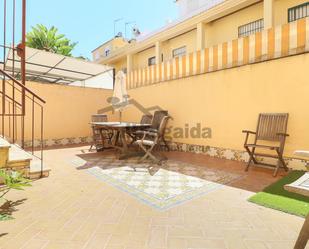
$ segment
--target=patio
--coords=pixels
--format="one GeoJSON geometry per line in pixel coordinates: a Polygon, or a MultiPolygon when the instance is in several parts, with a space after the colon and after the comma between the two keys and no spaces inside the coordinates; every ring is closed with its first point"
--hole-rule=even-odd
{"type": "MultiPolygon", "coordinates": [[[[309,211],[309,146],[309,113],[305,108],[308,104],[308,77],[304,76],[309,66],[309,2],[298,0],[218,0],[174,0],[182,8],[178,17],[161,28],[147,33],[131,22],[142,14],[149,20],[156,14],[152,4],[149,16],[139,6],[127,9],[127,13],[138,10],[131,18],[114,19],[114,36],[92,51],[92,61],[77,52],[71,52],[77,43],[58,32],[56,26],[48,27],[38,23],[28,31],[32,24],[25,21],[37,18],[27,18],[26,0],[9,1],[3,2],[3,34],[0,46],[3,55],[0,59],[1,98],[0,133],[0,249],[29,248],[76,249],[278,249],[305,248],[309,233],[309,216],[304,220],[309,211]],[[274,171],[261,167],[249,167],[251,163],[276,166],[274,171]],[[116,22],[125,21],[125,33],[117,32],[116,22]],[[30,41],[45,37],[48,45],[30,41]],[[132,37],[126,36],[128,25],[132,25],[132,37]],[[160,158],[156,148],[165,148],[160,158]]],[[[72,32],[74,27],[81,47],[83,39],[92,40],[101,32],[108,34],[108,28],[96,30],[105,15],[99,12],[97,21],[85,16],[86,7],[74,4],[82,9],[79,20],[68,15],[79,13],[65,10],[68,21],[60,21],[62,8],[43,10],[43,23],[49,19],[47,14],[56,13],[59,23],[71,26],[64,29],[72,32]],[[92,20],[84,29],[77,22],[87,20],[92,20]],[[95,37],[85,33],[95,29],[95,37]],[[69,22],[76,20],[76,26],[69,22]]],[[[109,14],[114,12],[98,3],[96,10],[107,9],[109,14]]],[[[31,7],[31,15],[42,14],[31,7]]],[[[124,9],[125,3],[121,5],[113,3],[115,7],[124,9]]],[[[166,8],[158,8],[160,13],[166,8]]]]}
{"type": "Polygon", "coordinates": [[[46,150],[45,154],[46,162],[52,170],[49,177],[33,182],[33,186],[22,192],[11,192],[9,196],[17,210],[13,212],[14,220],[0,223],[0,249],[29,248],[93,248],[116,249],[182,249],[186,248],[229,249],[257,249],[261,248],[270,249],[285,249],[292,248],[303,222],[301,218],[259,206],[246,201],[254,192],[259,191],[282,176],[282,170],[277,177],[273,178],[269,170],[258,168],[252,168],[247,174],[243,171],[245,164],[234,161],[213,158],[203,155],[175,152],[166,153],[169,159],[181,163],[189,163],[195,167],[219,170],[241,176],[222,187],[203,194],[199,197],[190,200],[163,211],[152,207],[144,203],[130,194],[112,186],[90,174],[87,168],[99,164],[106,157],[110,156],[110,152],[88,153],[88,146],[71,148],[46,150]],[[96,163],[83,169],[74,164],[77,155],[82,155],[77,158],[96,163]]]}

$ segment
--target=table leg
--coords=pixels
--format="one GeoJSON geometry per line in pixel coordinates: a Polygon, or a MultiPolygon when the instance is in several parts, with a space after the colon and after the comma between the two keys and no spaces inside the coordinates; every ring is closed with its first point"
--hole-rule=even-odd
{"type": "Polygon", "coordinates": [[[96,148],[97,152],[105,150],[104,149],[104,136],[102,130],[103,129],[99,129],[100,136],[101,138],[102,148],[98,149],[97,147],[97,143],[98,142],[94,141],[96,144],[96,148]]]}
{"type": "Polygon", "coordinates": [[[113,141],[114,139],[113,143],[113,146],[116,147],[119,141],[119,131],[117,130],[118,131],[114,131],[115,133],[113,141]]]}
{"type": "Polygon", "coordinates": [[[125,131],[126,130],[122,129],[120,131],[120,136],[122,144],[122,152],[123,154],[127,153],[128,149],[128,147],[125,135],[126,135],[125,131]]]}
{"type": "Polygon", "coordinates": [[[294,249],[305,249],[307,243],[309,239],[309,213],[308,216],[307,216],[300,232],[298,238],[294,247],[294,249]]]}

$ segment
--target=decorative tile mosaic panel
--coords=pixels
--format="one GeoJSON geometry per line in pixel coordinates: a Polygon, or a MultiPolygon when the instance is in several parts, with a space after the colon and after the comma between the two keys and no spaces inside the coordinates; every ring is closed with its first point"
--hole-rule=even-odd
{"type": "MultiPolygon", "coordinates": [[[[249,160],[249,156],[247,152],[243,151],[224,148],[213,147],[205,145],[198,145],[179,143],[171,142],[169,146],[172,151],[189,152],[200,154],[205,154],[214,157],[224,159],[246,162],[249,160]]],[[[44,147],[61,146],[70,145],[74,145],[87,144],[93,141],[92,137],[78,137],[74,138],[50,139],[43,140],[44,147]]],[[[285,158],[288,167],[295,169],[302,170],[306,169],[309,170],[309,161],[295,158],[285,158]]],[[[270,163],[274,163],[274,159],[268,158],[260,158],[258,159],[270,163]]],[[[35,139],[35,147],[40,146],[40,141],[35,139]]],[[[32,142],[26,141],[26,146],[30,147],[32,142]]],[[[162,147],[162,150],[167,149],[164,147],[162,147]]]]}
{"type": "MultiPolygon", "coordinates": [[[[61,146],[72,145],[87,144],[92,142],[93,140],[94,139],[90,136],[91,137],[75,137],[67,138],[49,139],[45,139],[43,142],[44,147],[61,146]]],[[[34,147],[38,147],[42,145],[41,144],[40,140],[36,139],[34,141],[34,147]]],[[[25,143],[25,147],[31,147],[31,141],[26,141],[25,143]]]]}
{"type": "Polygon", "coordinates": [[[154,164],[143,163],[143,164],[137,162],[137,158],[123,161],[112,157],[108,158],[103,157],[100,161],[97,157],[95,160],[89,159],[84,160],[79,158],[74,159],[72,162],[79,169],[85,169],[91,174],[95,176],[99,179],[131,195],[145,203],[159,210],[165,210],[220,188],[234,180],[239,179],[239,175],[231,173],[209,169],[205,166],[202,167],[175,161],[167,161],[161,167],[154,164]]]}
{"type": "MultiPolygon", "coordinates": [[[[188,144],[178,143],[171,143],[170,148],[172,151],[189,152],[200,154],[203,154],[218,158],[239,161],[244,162],[248,162],[249,158],[248,153],[244,151],[221,148],[206,146],[188,144]]],[[[299,170],[303,170],[305,169],[309,170],[309,161],[301,159],[293,158],[285,158],[288,167],[299,170]]],[[[263,161],[268,163],[275,164],[277,159],[269,158],[265,158],[259,157],[257,161],[263,161]]]]}

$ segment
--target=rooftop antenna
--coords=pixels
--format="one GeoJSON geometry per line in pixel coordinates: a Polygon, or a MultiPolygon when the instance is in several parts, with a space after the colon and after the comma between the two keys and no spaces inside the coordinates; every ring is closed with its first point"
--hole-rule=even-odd
{"type": "Polygon", "coordinates": [[[135,24],[137,22],[134,21],[130,21],[132,22],[126,22],[125,25],[125,38],[127,38],[127,26],[131,24],[135,24]]]}
{"type": "Polygon", "coordinates": [[[132,32],[135,38],[136,38],[141,34],[140,30],[136,27],[133,27],[132,32]]]}
{"type": "Polygon", "coordinates": [[[122,18],[117,18],[119,19],[115,19],[114,22],[114,38],[116,35],[116,24],[120,21],[124,19],[122,18]]]}

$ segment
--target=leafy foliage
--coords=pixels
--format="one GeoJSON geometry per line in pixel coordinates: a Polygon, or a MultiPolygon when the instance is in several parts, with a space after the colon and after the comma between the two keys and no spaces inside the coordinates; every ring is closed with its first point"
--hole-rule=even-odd
{"type": "MultiPolygon", "coordinates": [[[[7,201],[4,197],[9,191],[13,189],[18,190],[23,190],[25,186],[26,187],[31,186],[30,181],[22,176],[22,174],[18,172],[12,171],[0,170],[0,182],[4,183],[4,185],[0,185],[0,200],[2,199],[6,201],[7,201]]],[[[12,219],[13,218],[9,215],[4,213],[5,214],[0,213],[0,221],[12,219]]]]}
{"type": "Polygon", "coordinates": [[[34,28],[33,26],[31,31],[27,33],[26,38],[26,46],[42,50],[59,54],[67,56],[72,56],[71,52],[73,50],[77,43],[73,42],[72,42],[68,39],[62,34],[58,34],[58,30],[57,28],[53,26],[49,29],[45,26],[41,24],[37,24],[34,28]]]}
{"type": "Polygon", "coordinates": [[[0,214],[0,221],[12,220],[14,218],[10,215],[6,214],[0,214]]]}

